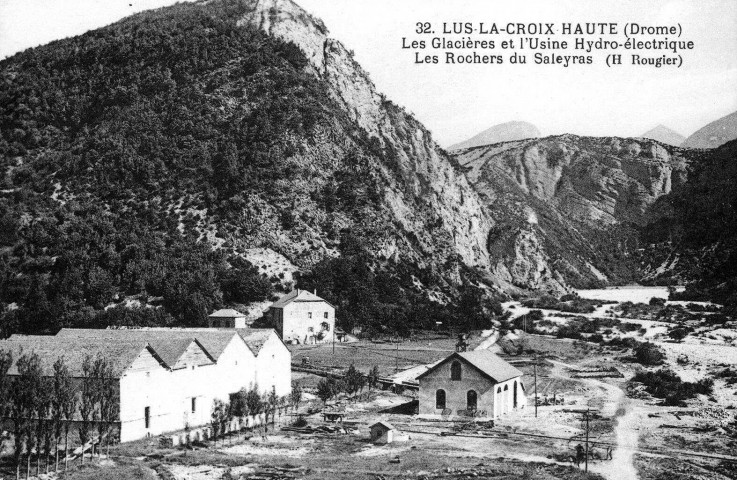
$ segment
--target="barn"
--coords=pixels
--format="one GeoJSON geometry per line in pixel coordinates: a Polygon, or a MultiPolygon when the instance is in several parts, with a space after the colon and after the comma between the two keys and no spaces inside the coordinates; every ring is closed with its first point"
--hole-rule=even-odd
{"type": "Polygon", "coordinates": [[[433,417],[495,419],[511,411],[524,409],[526,402],[525,390],[522,380],[523,373],[487,349],[464,352],[457,352],[452,354],[434,365],[418,377],[419,383],[419,412],[421,416],[433,417]]]}
{"type": "MultiPolygon", "coordinates": [[[[0,342],[0,350],[10,351],[15,361],[25,352],[38,354],[44,376],[52,376],[53,363],[62,356],[77,384],[83,377],[81,365],[87,356],[105,358],[112,367],[119,402],[118,415],[119,438],[122,442],[208,424],[214,400],[218,399],[227,402],[231,394],[256,385],[263,395],[273,390],[280,396],[288,395],[291,389],[291,353],[272,329],[180,329],[142,328],[138,329],[63,329],[55,336],[14,336],[0,342]]],[[[18,373],[14,365],[8,373],[12,376],[18,373]]]]}

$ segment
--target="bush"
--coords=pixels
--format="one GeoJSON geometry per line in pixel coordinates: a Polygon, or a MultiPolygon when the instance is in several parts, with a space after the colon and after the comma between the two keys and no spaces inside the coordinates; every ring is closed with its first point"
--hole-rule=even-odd
{"type": "Polygon", "coordinates": [[[659,365],[663,363],[666,357],[665,353],[661,348],[654,344],[649,342],[639,344],[635,349],[634,347],[634,355],[636,360],[643,365],[659,365]]]}
{"type": "Polygon", "coordinates": [[[666,369],[662,369],[654,372],[650,372],[640,371],[633,377],[633,381],[642,383],[648,392],[655,397],[665,399],[664,404],[670,406],[683,406],[685,400],[692,398],[699,394],[710,395],[713,393],[714,380],[706,378],[695,382],[683,382],[677,374],[670,370],[666,369]]]}
{"type": "Polygon", "coordinates": [[[672,339],[678,342],[681,342],[688,334],[687,330],[685,328],[679,327],[672,330],[668,333],[668,336],[672,339]]]}
{"type": "Polygon", "coordinates": [[[658,297],[652,297],[649,302],[650,307],[651,306],[665,306],[666,300],[662,298],[658,297]]]}

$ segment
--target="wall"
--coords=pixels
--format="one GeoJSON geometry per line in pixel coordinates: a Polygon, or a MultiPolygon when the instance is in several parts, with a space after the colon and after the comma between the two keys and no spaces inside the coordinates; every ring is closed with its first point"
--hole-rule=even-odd
{"type": "Polygon", "coordinates": [[[125,442],[175,429],[182,421],[177,422],[172,413],[172,405],[180,406],[177,393],[174,388],[171,372],[161,365],[148,351],[144,351],[120,379],[120,413],[121,427],[120,438],[121,442],[125,442]],[[146,407],[150,407],[150,422],[148,429],[145,425],[144,411],[146,407]]]}
{"type": "MultiPolygon", "coordinates": [[[[257,383],[257,368],[261,368],[252,352],[241,338],[235,335],[221,354],[217,364],[207,365],[186,364],[183,368],[169,371],[160,365],[148,352],[136,361],[121,379],[121,442],[130,441],[150,435],[155,435],[209,424],[214,399],[229,401],[230,394],[257,383]],[[148,405],[151,412],[150,428],[145,428],[144,411],[148,405]],[[195,412],[192,412],[192,398],[196,399],[195,412]]],[[[283,376],[283,370],[290,369],[290,360],[281,353],[275,356],[276,363],[268,368],[283,376]]],[[[277,383],[277,392],[284,390],[282,380],[277,383]]],[[[291,385],[291,369],[286,380],[291,385]]]]}
{"type": "Polygon", "coordinates": [[[324,342],[331,342],[333,337],[335,322],[335,309],[326,302],[292,302],[285,306],[280,313],[275,312],[275,315],[281,320],[276,320],[275,324],[281,327],[280,334],[285,341],[296,339],[301,343],[324,342]],[[322,331],[322,322],[327,322],[329,326],[329,330],[321,340],[310,338],[322,331]],[[312,313],[312,318],[309,318],[309,313],[312,313]],[[314,332],[308,332],[311,327],[314,332]],[[323,315],[327,312],[327,318],[323,315]]]}
{"type": "MultiPolygon", "coordinates": [[[[467,392],[472,389],[477,392],[477,409],[480,418],[496,418],[512,410],[513,396],[513,385],[515,380],[519,383],[521,379],[514,379],[499,384],[495,384],[476,369],[461,361],[462,376],[460,381],[451,380],[451,362],[447,362],[428,375],[420,379],[419,402],[419,415],[442,415],[442,409],[436,409],[436,390],[443,389],[446,393],[446,409],[452,409],[451,416],[459,416],[459,410],[467,409],[467,392]],[[502,388],[502,394],[497,393],[498,388],[502,388]],[[504,391],[506,385],[509,390],[504,391]]],[[[526,398],[523,391],[520,387],[518,393],[518,405],[521,409],[526,403],[526,398]]]]}
{"type": "Polygon", "coordinates": [[[275,333],[273,333],[261,348],[256,359],[257,365],[257,382],[262,392],[270,392],[274,388],[277,394],[281,396],[288,395],[291,391],[291,353],[275,333]]]}

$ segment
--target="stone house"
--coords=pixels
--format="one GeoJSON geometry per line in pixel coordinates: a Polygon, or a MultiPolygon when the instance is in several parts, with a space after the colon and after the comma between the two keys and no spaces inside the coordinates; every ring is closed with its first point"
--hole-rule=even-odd
{"type": "Polygon", "coordinates": [[[495,419],[513,410],[523,409],[526,405],[526,398],[524,386],[522,382],[523,373],[487,349],[454,353],[431,367],[419,376],[419,415],[429,417],[495,419]]]}
{"type": "Polygon", "coordinates": [[[285,343],[311,344],[315,343],[332,342],[334,337],[335,319],[335,307],[314,293],[304,290],[296,289],[281,298],[271,305],[268,314],[271,318],[272,324],[285,343]]]}

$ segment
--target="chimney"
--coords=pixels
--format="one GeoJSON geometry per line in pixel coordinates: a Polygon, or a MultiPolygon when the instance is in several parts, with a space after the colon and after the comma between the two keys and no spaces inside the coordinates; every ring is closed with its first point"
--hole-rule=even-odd
{"type": "Polygon", "coordinates": [[[314,295],[317,295],[317,291],[315,287],[314,291],[314,295]]]}

